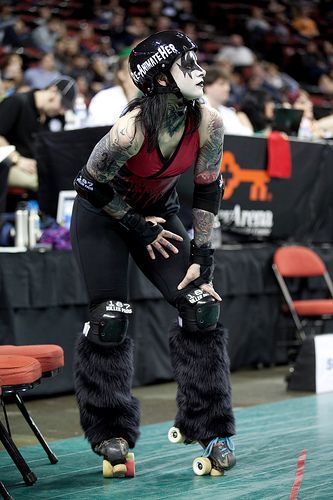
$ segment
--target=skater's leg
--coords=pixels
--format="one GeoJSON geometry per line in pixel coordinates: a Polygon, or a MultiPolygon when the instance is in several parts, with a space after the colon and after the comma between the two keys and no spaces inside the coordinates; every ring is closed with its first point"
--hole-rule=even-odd
{"type": "Polygon", "coordinates": [[[131,395],[131,386],[133,371],[133,356],[132,339],[126,338],[121,344],[106,348],[93,343],[82,335],[78,343],[75,367],[75,378],[76,394],[80,410],[81,424],[86,436],[94,450],[101,443],[111,438],[121,437],[125,439],[130,447],[134,446],[139,434],[139,401],[131,395]]]}
{"type": "Polygon", "coordinates": [[[82,271],[86,284],[90,301],[89,313],[90,327],[78,340],[75,363],[75,384],[81,422],[85,435],[96,452],[104,455],[102,449],[96,449],[102,442],[115,438],[124,438],[132,448],[139,434],[139,402],[131,395],[131,387],[133,371],[133,350],[132,341],[125,335],[130,314],[127,302],[127,287],[128,247],[122,235],[110,217],[94,209],[88,210],[84,203],[76,200],[73,212],[71,234],[74,253],[82,271]]]}
{"type": "Polygon", "coordinates": [[[175,422],[176,427],[189,439],[194,440],[205,441],[217,436],[232,436],[235,432],[234,418],[232,407],[229,368],[229,360],[226,345],[227,339],[226,331],[221,325],[217,325],[215,329],[210,331],[193,333],[187,331],[177,325],[172,332],[170,339],[171,360],[176,380],[178,384],[177,401],[179,410],[175,422]]]}
{"type": "Polygon", "coordinates": [[[182,322],[182,327],[177,325],[171,335],[170,344],[171,359],[178,388],[177,400],[179,409],[176,419],[176,424],[188,440],[197,440],[208,444],[211,438],[232,436],[235,432],[234,416],[232,408],[229,365],[229,359],[227,351],[227,332],[217,321],[219,314],[219,306],[211,296],[204,295],[202,302],[195,300],[202,294],[201,290],[192,286],[185,290],[177,291],[178,283],[183,279],[188,267],[190,246],[187,234],[177,217],[171,217],[163,227],[183,237],[183,242],[172,242],[179,250],[179,254],[170,254],[169,260],[158,255],[154,261],[145,256],[141,249],[137,249],[133,256],[138,264],[149,278],[159,289],[170,303],[178,308],[182,322]],[[184,298],[188,292],[195,297],[194,306],[184,298]],[[207,326],[201,323],[202,319],[209,320],[207,326]]]}

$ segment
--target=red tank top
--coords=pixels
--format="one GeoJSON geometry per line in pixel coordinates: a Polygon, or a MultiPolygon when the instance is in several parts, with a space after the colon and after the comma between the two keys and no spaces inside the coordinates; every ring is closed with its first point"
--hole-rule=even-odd
{"type": "Polygon", "coordinates": [[[112,184],[117,191],[129,205],[143,213],[147,213],[157,205],[163,210],[163,205],[170,204],[170,197],[171,197],[180,174],[188,170],[193,167],[196,161],[200,145],[200,139],[198,130],[190,134],[188,124],[187,123],[182,137],[177,146],[174,152],[169,159],[165,159],[159,147],[148,153],[148,143],[146,137],[139,152],[127,161],[113,180],[112,184]]]}

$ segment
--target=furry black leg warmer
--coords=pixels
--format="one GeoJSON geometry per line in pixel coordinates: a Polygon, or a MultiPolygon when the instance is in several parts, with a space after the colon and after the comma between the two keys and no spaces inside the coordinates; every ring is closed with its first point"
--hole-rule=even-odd
{"type": "Polygon", "coordinates": [[[79,404],[81,424],[85,434],[92,447],[105,440],[115,437],[122,437],[127,440],[129,446],[133,447],[139,435],[139,428],[140,412],[138,400],[131,395],[131,387],[133,371],[133,348],[131,339],[126,338],[123,343],[108,349],[99,346],[88,340],[85,336],[81,334],[77,346],[74,375],[75,379],[76,396],[79,404]]]}
{"type": "Polygon", "coordinates": [[[171,359],[178,388],[177,397],[178,409],[175,424],[188,439],[197,440],[202,440],[214,437],[225,437],[233,435],[235,431],[234,418],[232,408],[229,363],[229,358],[226,347],[227,337],[225,329],[220,325],[213,331],[198,333],[189,333],[177,325],[171,335],[170,342],[171,359]]]}

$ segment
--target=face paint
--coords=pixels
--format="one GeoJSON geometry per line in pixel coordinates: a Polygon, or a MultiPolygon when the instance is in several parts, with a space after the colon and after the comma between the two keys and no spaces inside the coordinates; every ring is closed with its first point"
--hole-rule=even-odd
{"type": "Polygon", "coordinates": [[[194,51],[189,51],[177,59],[172,66],[170,71],[180,91],[185,98],[189,100],[197,99],[203,95],[203,82],[206,71],[197,64],[197,58],[194,51]]]}

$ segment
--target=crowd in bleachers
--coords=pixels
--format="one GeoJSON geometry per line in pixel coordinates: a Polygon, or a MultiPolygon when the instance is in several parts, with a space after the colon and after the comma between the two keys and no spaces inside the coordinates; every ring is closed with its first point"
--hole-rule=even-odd
{"type": "MultiPolygon", "coordinates": [[[[67,110],[62,126],[68,129],[86,126],[112,125],[129,100],[138,94],[127,72],[127,59],[132,46],[153,32],[178,28],[199,44],[199,62],[208,72],[204,99],[222,113],[227,133],[248,135],[270,132],[276,106],[293,107],[304,111],[298,134],[303,139],[333,139],[333,3],[325,0],[293,2],[289,0],[258,0],[246,4],[239,1],[234,2],[189,0],[95,0],[90,2],[65,0],[2,0],[0,7],[0,104],[10,96],[36,89],[44,89],[62,75],[73,78],[76,83],[77,93],[74,110],[67,110]]],[[[4,133],[0,133],[0,145],[11,143],[4,133]]],[[[25,153],[16,148],[21,162],[25,160],[25,153]]],[[[41,124],[46,118],[40,115],[38,119],[41,124]]],[[[0,132],[6,128],[2,126],[0,116],[0,132]]],[[[58,126],[50,130],[60,130],[58,126]]]]}
{"type": "Polygon", "coordinates": [[[179,29],[185,32],[199,44],[201,63],[206,65],[217,64],[229,72],[230,80],[230,94],[227,104],[240,110],[249,91],[255,96],[269,95],[275,103],[294,103],[302,88],[307,91],[315,107],[315,119],[332,113],[333,83],[333,5],[327,1],[301,1],[296,4],[290,1],[267,1],[259,0],[254,3],[177,0],[97,0],[90,2],[64,0],[60,3],[53,0],[31,1],[4,0],[0,8],[0,39],[1,99],[13,92],[38,87],[46,87],[59,73],[69,75],[76,79],[79,91],[88,107],[93,96],[99,91],[115,84],[115,69],[118,57],[128,48],[152,32],[167,29],[179,29]]]}

